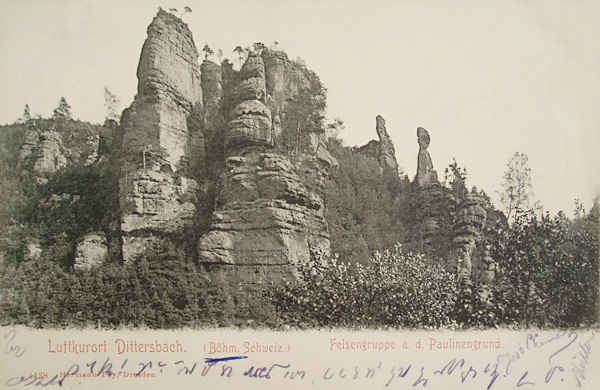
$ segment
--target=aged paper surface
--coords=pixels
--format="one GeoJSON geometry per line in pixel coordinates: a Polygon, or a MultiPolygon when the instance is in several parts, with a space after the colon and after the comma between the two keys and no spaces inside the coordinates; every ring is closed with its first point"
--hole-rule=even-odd
{"type": "MultiPolygon", "coordinates": [[[[335,330],[278,332],[239,330],[190,330],[162,331],[125,329],[121,330],[40,330],[18,326],[0,328],[0,388],[57,387],[79,389],[113,388],[118,389],[159,389],[182,388],[315,389],[410,388],[446,389],[450,388],[483,389],[539,388],[550,389],[598,388],[600,381],[600,337],[596,330],[524,330],[518,331],[500,330],[452,332],[448,331],[357,331],[335,330]]],[[[200,13],[201,4],[195,6],[200,13]]]]}
{"type": "Polygon", "coordinates": [[[600,375],[597,369],[600,363],[599,338],[596,331],[551,331],[421,332],[343,331],[276,332],[258,331],[142,331],[138,330],[108,331],[46,331],[7,327],[2,329],[1,379],[3,388],[16,388],[45,386],[88,389],[103,388],[143,389],[208,387],[217,389],[244,388],[254,389],[273,388],[305,389],[418,388],[440,389],[455,388],[478,389],[542,388],[546,389],[596,388],[600,375]]]}

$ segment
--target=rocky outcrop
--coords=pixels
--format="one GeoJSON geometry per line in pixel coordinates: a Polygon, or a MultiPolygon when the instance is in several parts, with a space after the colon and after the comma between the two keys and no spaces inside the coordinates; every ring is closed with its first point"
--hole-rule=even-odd
{"type": "Polygon", "coordinates": [[[86,148],[92,152],[86,156],[85,160],[84,165],[88,166],[92,165],[98,161],[99,157],[98,148],[99,150],[99,142],[100,138],[98,134],[94,135],[91,135],[86,138],[86,148]]]}
{"type": "Polygon", "coordinates": [[[473,267],[472,255],[482,234],[486,221],[487,215],[486,211],[482,206],[479,196],[470,194],[465,197],[460,204],[456,217],[456,221],[454,229],[455,236],[453,242],[454,251],[451,259],[452,266],[456,267],[458,273],[459,279],[464,282],[471,280],[473,267]]]}
{"type": "Polygon", "coordinates": [[[251,53],[240,71],[240,82],[237,88],[236,95],[238,103],[233,109],[230,115],[233,119],[229,122],[228,129],[225,135],[225,149],[235,154],[239,150],[251,145],[260,146],[272,146],[274,142],[271,127],[271,112],[265,104],[266,92],[264,66],[262,58],[255,53],[251,53]]]}
{"type": "Polygon", "coordinates": [[[281,133],[281,120],[286,107],[299,91],[302,87],[307,85],[307,81],[302,71],[290,61],[286,53],[282,51],[269,49],[262,50],[261,56],[264,62],[266,87],[267,96],[266,103],[272,114],[273,135],[276,139],[281,133]]]}
{"type": "MultiPolygon", "coordinates": [[[[195,200],[198,187],[197,181],[188,177],[190,164],[201,165],[203,161],[205,143],[202,128],[202,85],[200,68],[197,61],[198,54],[191,33],[186,24],[173,15],[160,10],[148,28],[148,36],[143,46],[138,67],[138,92],[131,106],[122,114],[120,127],[112,138],[122,138],[121,152],[128,159],[119,182],[119,219],[122,242],[122,255],[125,262],[130,262],[153,245],[172,242],[172,238],[189,229],[196,212],[195,200]]],[[[216,96],[209,96],[211,104],[215,103],[216,96]]],[[[205,79],[205,86],[210,82],[205,79]]]]}
{"type": "Polygon", "coordinates": [[[379,139],[379,153],[378,160],[381,166],[385,168],[389,169],[397,173],[398,171],[398,164],[396,160],[395,153],[395,149],[391,139],[386,130],[384,118],[379,114],[376,118],[376,129],[379,139]]]}
{"type": "Polygon", "coordinates": [[[39,134],[37,130],[34,125],[30,125],[27,129],[25,135],[23,143],[20,150],[20,159],[22,162],[28,160],[33,157],[38,145],[39,141],[39,134]]]}
{"type": "Polygon", "coordinates": [[[76,247],[74,269],[78,271],[89,271],[105,262],[108,257],[108,251],[107,242],[105,234],[100,232],[101,233],[90,233],[85,235],[76,247]]]}
{"type": "Polygon", "coordinates": [[[426,129],[420,127],[417,129],[417,133],[419,148],[417,171],[415,181],[421,189],[433,184],[439,183],[437,173],[433,168],[433,165],[431,157],[427,149],[430,143],[430,136],[426,129]]]}
{"type": "Polygon", "coordinates": [[[47,182],[51,175],[70,164],[82,164],[86,166],[94,164],[98,158],[98,145],[99,141],[98,130],[96,126],[72,120],[57,121],[48,119],[29,120],[19,155],[21,167],[33,172],[37,182],[42,184],[47,182]]]}
{"type": "Polygon", "coordinates": [[[148,28],[148,36],[143,46],[137,73],[138,79],[138,92],[127,114],[123,115],[121,124],[124,130],[123,148],[141,153],[144,148],[163,151],[161,165],[169,165],[170,170],[177,171],[182,157],[186,156],[190,135],[188,128],[188,118],[195,107],[202,105],[202,94],[200,74],[200,68],[197,62],[198,54],[190,31],[185,23],[175,16],[160,10],[148,28]]]}
{"type": "Polygon", "coordinates": [[[325,143],[324,135],[311,132],[309,135],[309,146],[308,153],[314,155],[324,166],[326,171],[334,173],[338,169],[339,165],[337,160],[329,151],[325,143]]]}
{"type": "Polygon", "coordinates": [[[40,132],[39,137],[39,141],[35,153],[35,161],[33,167],[33,171],[36,176],[36,180],[40,183],[47,183],[47,176],[57,171],[67,165],[67,159],[64,155],[62,149],[62,140],[60,134],[54,130],[48,129],[40,132]]]}
{"type": "Polygon", "coordinates": [[[386,129],[384,119],[380,114],[376,118],[376,130],[380,141],[373,140],[356,150],[361,153],[377,160],[382,169],[388,169],[394,172],[398,173],[398,164],[395,155],[395,149],[392,141],[386,129]]]}
{"type": "Polygon", "coordinates": [[[264,146],[273,146],[273,139],[271,129],[271,116],[268,107],[258,100],[247,100],[238,104],[233,110],[231,115],[234,119],[229,124],[225,139],[226,149],[231,149],[250,144],[264,146]]]}
{"type": "Polygon", "coordinates": [[[220,111],[220,107],[223,96],[222,75],[221,66],[211,61],[205,60],[201,65],[201,84],[203,99],[203,105],[205,112],[205,119],[214,115],[218,115],[220,111]]]}
{"type": "Polygon", "coordinates": [[[123,242],[123,258],[125,262],[131,261],[144,252],[150,244],[166,239],[168,240],[168,235],[183,231],[191,225],[194,217],[196,208],[194,202],[198,186],[195,180],[182,177],[175,177],[169,173],[157,172],[150,170],[138,170],[120,180],[119,186],[121,190],[121,230],[123,242]]]}
{"type": "Polygon", "coordinates": [[[320,259],[329,255],[329,236],[324,216],[324,206],[322,192],[328,170],[338,163],[324,148],[319,137],[314,137],[311,153],[301,154],[289,157],[273,150],[270,109],[265,104],[265,74],[262,58],[252,52],[240,72],[240,83],[237,89],[238,104],[233,108],[225,139],[226,168],[220,179],[218,195],[210,229],[199,241],[198,250],[200,262],[237,265],[284,265],[292,263],[305,263],[312,259],[320,259]]]}
{"type": "MultiPolygon", "coordinates": [[[[296,263],[305,263],[312,258],[329,255],[329,237],[324,216],[324,206],[322,198],[312,189],[307,186],[308,176],[317,175],[316,158],[307,157],[293,163],[286,157],[273,153],[251,153],[242,157],[231,157],[227,159],[227,172],[222,181],[222,187],[218,200],[217,210],[213,215],[213,222],[210,232],[200,240],[199,249],[200,261],[242,265],[270,265],[296,263]]],[[[319,182],[323,183],[323,178],[311,177],[319,182]]]]}
{"type": "Polygon", "coordinates": [[[417,186],[413,188],[412,201],[410,207],[413,218],[410,220],[411,224],[410,229],[413,233],[412,241],[417,242],[419,251],[437,258],[446,258],[452,253],[452,241],[454,237],[453,229],[456,217],[456,212],[458,208],[458,200],[439,183],[434,183],[424,188],[421,188],[417,186]]]}

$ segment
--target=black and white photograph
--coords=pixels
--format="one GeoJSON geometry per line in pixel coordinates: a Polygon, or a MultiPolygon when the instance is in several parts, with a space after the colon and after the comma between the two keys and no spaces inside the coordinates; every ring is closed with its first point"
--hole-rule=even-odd
{"type": "Polygon", "coordinates": [[[600,377],[590,367],[598,361],[600,305],[600,2],[522,0],[492,1],[190,0],[186,1],[0,0],[0,324],[1,328],[0,387],[63,386],[70,388],[163,388],[191,386],[195,374],[213,388],[281,388],[456,388],[593,388],[600,377]],[[337,358],[348,366],[331,366],[337,358]]]}

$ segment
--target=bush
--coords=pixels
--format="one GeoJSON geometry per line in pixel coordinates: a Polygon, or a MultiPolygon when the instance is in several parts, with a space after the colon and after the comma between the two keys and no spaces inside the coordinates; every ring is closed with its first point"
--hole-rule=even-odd
{"type": "Polygon", "coordinates": [[[440,266],[427,263],[424,257],[410,253],[406,254],[402,252],[401,248],[398,244],[393,250],[375,254],[368,265],[351,267],[334,259],[322,266],[314,263],[299,268],[301,278],[296,281],[290,281],[283,287],[276,289],[272,295],[273,302],[285,322],[298,327],[312,327],[316,326],[335,327],[416,327],[435,328],[453,324],[452,315],[457,294],[457,282],[454,274],[446,271],[440,266]]]}
{"type": "Polygon", "coordinates": [[[532,212],[525,212],[517,215],[511,228],[503,233],[493,248],[494,252],[492,256],[497,260],[499,266],[496,291],[497,306],[503,309],[501,321],[507,324],[516,324],[527,327],[533,326],[544,327],[570,327],[589,326],[597,322],[598,282],[599,257],[598,252],[598,219],[590,216],[572,222],[561,213],[553,218],[548,215],[539,218],[532,212]]]}

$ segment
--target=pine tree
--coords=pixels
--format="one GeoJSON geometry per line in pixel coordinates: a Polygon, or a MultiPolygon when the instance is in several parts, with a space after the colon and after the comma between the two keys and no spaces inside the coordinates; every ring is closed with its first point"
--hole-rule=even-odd
{"type": "Polygon", "coordinates": [[[19,118],[18,122],[21,123],[25,123],[31,119],[32,118],[31,115],[30,108],[28,104],[26,104],[24,108],[23,114],[21,118],[19,118]]]}
{"type": "Polygon", "coordinates": [[[61,120],[72,119],[71,114],[71,108],[64,97],[61,97],[61,99],[56,109],[54,110],[52,119],[57,120],[61,120]]]}

